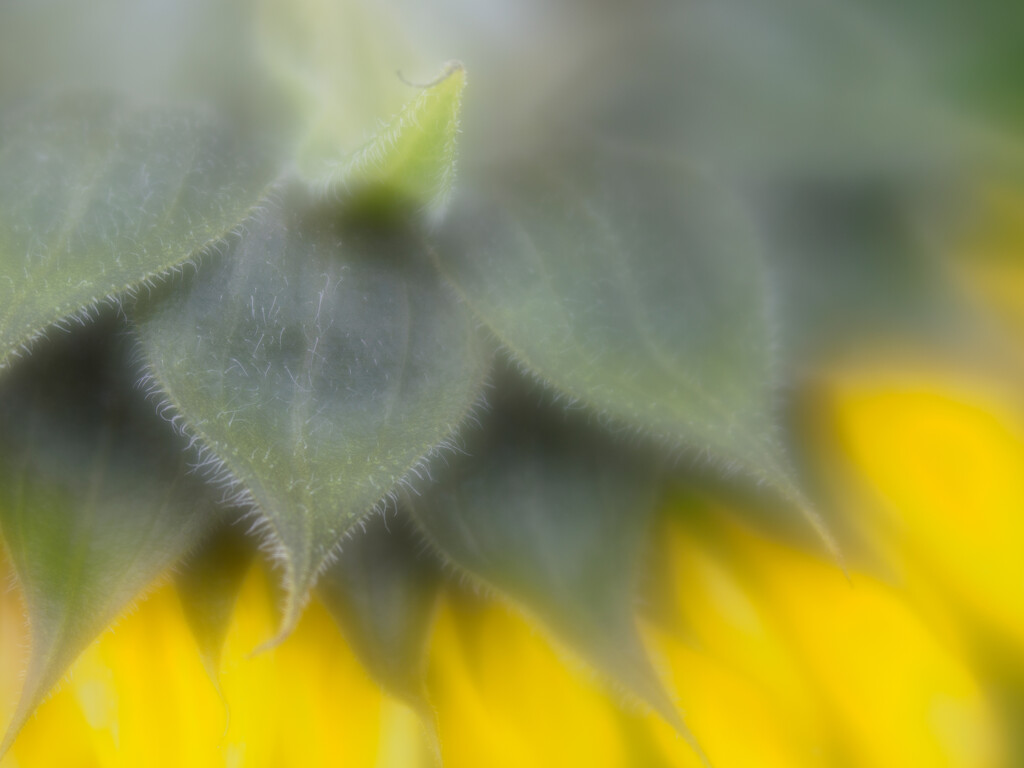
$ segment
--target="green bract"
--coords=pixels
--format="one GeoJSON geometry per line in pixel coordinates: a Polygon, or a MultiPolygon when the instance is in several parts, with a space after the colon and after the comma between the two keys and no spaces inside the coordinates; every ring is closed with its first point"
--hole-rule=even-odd
{"type": "Polygon", "coordinates": [[[573,420],[563,424],[527,399],[503,399],[487,421],[485,433],[470,445],[471,458],[426,497],[409,501],[411,514],[437,550],[482,583],[501,592],[530,611],[593,664],[657,709],[664,718],[688,733],[650,663],[634,623],[633,577],[645,551],[647,528],[658,501],[657,468],[619,451],[604,435],[573,420]]]}
{"type": "Polygon", "coordinates": [[[31,630],[31,657],[20,703],[1,751],[5,750],[24,722],[78,654],[148,585],[181,557],[217,520],[216,494],[188,471],[183,441],[153,417],[151,404],[134,388],[124,337],[116,338],[111,322],[102,322],[87,337],[67,338],[37,353],[2,382],[0,390],[0,518],[5,542],[24,590],[31,630]]]}
{"type": "Polygon", "coordinates": [[[87,317],[100,303],[120,300],[195,257],[239,224],[260,196],[273,171],[267,160],[208,117],[135,107],[105,96],[91,95],[51,101],[4,113],[0,127],[0,367],[53,324],[72,317],[87,317]]]}
{"type": "Polygon", "coordinates": [[[804,511],[831,547],[831,539],[803,498],[780,440],[773,412],[775,340],[765,262],[741,208],[728,194],[698,173],[669,160],[598,149],[581,167],[546,164],[527,172],[510,170],[501,178],[514,180],[486,195],[479,193],[455,212],[435,254],[441,269],[518,363],[548,385],[624,427],[652,436],[670,450],[684,449],[768,485],[804,511]]]}
{"type": "Polygon", "coordinates": [[[436,746],[434,715],[424,684],[427,645],[436,601],[442,582],[437,560],[424,551],[408,520],[377,517],[367,523],[365,530],[356,531],[343,545],[337,559],[324,573],[318,585],[319,595],[340,626],[351,647],[374,677],[392,693],[404,700],[417,712],[436,746]]]}
{"type": "Polygon", "coordinates": [[[363,215],[386,214],[388,206],[409,205],[435,217],[439,215],[448,201],[455,175],[456,147],[465,71],[459,62],[447,65],[439,79],[423,89],[386,127],[344,160],[325,164],[326,172],[319,170],[313,179],[324,194],[357,209],[363,215]]]}
{"type": "Polygon", "coordinates": [[[252,561],[255,549],[239,529],[226,522],[211,532],[194,551],[190,552],[175,574],[175,584],[189,625],[196,640],[204,666],[212,681],[219,687],[219,672],[222,647],[228,631],[238,593],[252,561]]]}
{"type": "Polygon", "coordinates": [[[203,269],[192,284],[143,309],[138,318],[140,339],[155,382],[184,422],[242,487],[242,494],[263,514],[285,570],[289,598],[284,627],[293,626],[320,569],[355,523],[401,487],[428,475],[430,459],[447,446],[479,398],[489,356],[466,309],[452,298],[423,256],[418,241],[404,233],[346,228],[317,210],[298,212],[285,200],[271,199],[220,259],[203,269]]]}
{"type": "Polygon", "coordinates": [[[696,173],[672,164],[629,155],[604,157],[596,167],[569,174],[559,166],[543,166],[486,198],[482,193],[456,211],[436,252],[440,267],[516,360],[555,388],[625,424],[647,432],[673,448],[689,444],[717,459],[763,474],[780,462],[772,417],[773,375],[772,327],[764,262],[739,208],[722,191],[696,173]]]}

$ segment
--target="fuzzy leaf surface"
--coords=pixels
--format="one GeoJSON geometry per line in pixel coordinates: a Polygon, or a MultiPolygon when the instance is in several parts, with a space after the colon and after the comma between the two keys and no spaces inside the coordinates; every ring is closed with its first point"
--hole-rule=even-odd
{"type": "Polygon", "coordinates": [[[26,599],[32,646],[21,699],[0,752],[5,751],[30,714],[82,650],[121,613],[131,601],[200,539],[219,511],[205,484],[188,472],[182,440],[153,414],[152,405],[134,388],[123,343],[101,338],[116,333],[108,321],[42,348],[5,380],[0,397],[0,527],[26,599]]]}
{"type": "Polygon", "coordinates": [[[153,109],[132,108],[104,95],[81,95],[7,111],[0,122],[0,366],[53,323],[133,290],[179,265],[235,227],[257,201],[273,172],[265,156],[246,143],[240,143],[208,117],[153,109]]]}
{"type": "Polygon", "coordinates": [[[671,449],[685,448],[798,496],[776,435],[772,411],[774,376],[769,293],[762,257],[741,210],[725,193],[693,171],[661,160],[607,155],[599,162],[572,174],[537,169],[496,190],[488,201],[480,194],[455,209],[436,257],[442,270],[516,360],[550,386],[608,416],[653,437],[671,449]]]}
{"type": "Polygon", "coordinates": [[[189,289],[178,291],[141,311],[138,329],[156,381],[188,425],[244,487],[266,519],[284,566],[288,597],[283,631],[294,625],[308,592],[332,550],[362,516],[420,471],[426,460],[453,436],[479,396],[490,358],[470,314],[452,295],[419,252],[418,240],[398,231],[361,230],[343,225],[332,213],[276,198],[247,224],[244,236],[231,240],[223,258],[207,263],[189,289]]]}
{"type": "Polygon", "coordinates": [[[322,574],[317,587],[319,595],[340,626],[350,646],[373,676],[388,690],[406,701],[419,715],[436,743],[434,716],[424,689],[426,650],[441,582],[439,565],[432,555],[426,552],[419,537],[415,536],[407,517],[386,521],[380,516],[367,522],[365,531],[360,531],[344,542],[337,560],[322,574]]]}
{"type": "Polygon", "coordinates": [[[639,561],[644,552],[649,523],[658,500],[658,474],[633,457],[621,453],[604,435],[582,424],[567,425],[557,412],[545,414],[509,399],[499,407],[480,442],[469,449],[472,456],[451,481],[410,502],[410,513],[440,552],[473,577],[500,592],[542,620],[553,632],[596,668],[650,704],[683,732],[687,731],[651,665],[635,625],[634,590],[639,561]]]}

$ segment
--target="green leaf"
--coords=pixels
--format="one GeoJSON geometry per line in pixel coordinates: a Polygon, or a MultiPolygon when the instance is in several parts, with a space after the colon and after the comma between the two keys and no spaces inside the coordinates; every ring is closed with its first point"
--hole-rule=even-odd
{"type": "Polygon", "coordinates": [[[321,210],[311,210],[294,200],[270,200],[265,211],[248,222],[244,236],[231,240],[222,259],[206,263],[192,286],[142,310],[138,328],[155,380],[190,428],[243,486],[269,526],[284,572],[288,594],[281,636],[295,624],[310,588],[333,550],[357,521],[402,486],[421,476],[429,457],[448,444],[478,398],[489,363],[489,351],[479,338],[472,316],[449,292],[419,252],[421,245],[404,232],[347,228],[321,210]]]}
{"type": "Polygon", "coordinates": [[[350,646],[376,680],[387,690],[405,701],[420,716],[438,756],[439,750],[434,713],[429,703],[424,685],[427,645],[441,582],[441,574],[436,560],[424,550],[421,538],[414,535],[408,520],[402,516],[390,521],[381,516],[367,521],[365,531],[358,531],[343,544],[337,560],[322,573],[317,587],[319,595],[340,626],[350,646]]]}
{"type": "Polygon", "coordinates": [[[256,4],[258,49],[265,67],[291,101],[290,111],[297,116],[302,126],[297,143],[296,156],[299,168],[316,174],[325,162],[335,162],[362,145],[379,122],[397,113],[408,98],[409,89],[395,70],[418,76],[420,62],[401,30],[397,18],[386,5],[358,0],[259,0],[256,4]]]}
{"type": "Polygon", "coordinates": [[[5,113],[0,128],[0,368],[50,326],[66,318],[93,314],[98,304],[117,300],[190,260],[238,225],[259,197],[273,172],[265,158],[248,144],[242,145],[209,118],[161,110],[131,108],[108,97],[81,95],[5,113]]]}
{"type": "Polygon", "coordinates": [[[21,698],[0,750],[4,753],[33,710],[83,649],[124,610],[126,606],[200,538],[219,513],[207,487],[188,470],[183,441],[153,414],[153,410],[130,378],[123,329],[117,342],[109,342],[117,329],[107,321],[42,348],[5,381],[0,396],[0,521],[3,537],[24,592],[31,631],[31,653],[21,698]]]}
{"type": "Polygon", "coordinates": [[[325,195],[332,195],[379,217],[390,210],[407,206],[422,209],[435,218],[443,211],[451,191],[455,173],[456,149],[465,73],[461,63],[453,62],[448,64],[439,78],[423,88],[386,126],[349,157],[313,169],[317,184],[325,195]]]}
{"type": "MultiPolygon", "coordinates": [[[[454,211],[436,255],[440,267],[516,360],[550,386],[619,423],[643,432],[671,450],[687,449],[725,468],[767,485],[808,515],[826,541],[830,540],[798,488],[773,420],[774,376],[773,324],[766,271],[757,243],[742,209],[722,190],[691,169],[660,159],[606,153],[588,168],[573,174],[539,170],[525,173],[489,194],[481,192],[454,211]]],[[[565,157],[549,159],[549,168],[571,167],[565,157]]]]}
{"type": "Polygon", "coordinates": [[[230,626],[236,601],[254,556],[254,546],[237,527],[225,521],[187,557],[175,573],[175,584],[186,619],[199,647],[200,655],[208,675],[220,693],[219,678],[220,661],[224,641],[230,626]]]}
{"type": "Polygon", "coordinates": [[[538,410],[529,399],[517,401],[507,394],[470,450],[471,456],[449,482],[441,484],[423,498],[410,499],[409,512],[441,553],[480,582],[499,591],[537,617],[590,663],[642,699],[693,741],[650,662],[634,622],[635,583],[659,489],[657,459],[621,452],[604,434],[555,412],[538,410]]]}

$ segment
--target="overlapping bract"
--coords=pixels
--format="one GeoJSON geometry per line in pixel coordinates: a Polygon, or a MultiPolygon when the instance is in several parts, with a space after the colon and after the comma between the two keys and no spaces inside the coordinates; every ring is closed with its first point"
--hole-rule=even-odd
{"type": "Polygon", "coordinates": [[[187,456],[181,439],[152,418],[152,407],[133,386],[123,328],[119,339],[109,320],[89,329],[92,334],[66,339],[37,353],[3,381],[0,399],[0,521],[5,542],[24,590],[33,646],[21,700],[0,751],[5,751],[21,726],[79,653],[167,568],[175,564],[210,528],[220,513],[211,489],[187,471],[187,456]]]}
{"type": "Polygon", "coordinates": [[[429,472],[429,461],[449,444],[479,398],[489,356],[466,309],[452,298],[417,250],[417,242],[405,233],[347,230],[320,214],[296,214],[285,201],[271,200],[219,261],[200,273],[192,285],[137,314],[142,349],[158,389],[227,472],[266,521],[285,570],[289,598],[284,627],[292,627],[319,572],[356,522],[401,488],[429,472]]]}
{"type": "Polygon", "coordinates": [[[0,125],[0,329],[0,368],[56,323],[95,312],[99,303],[119,301],[197,256],[237,226],[260,197],[273,172],[271,160],[208,117],[135,107],[108,95],[90,94],[51,100],[5,113],[0,125]]]}

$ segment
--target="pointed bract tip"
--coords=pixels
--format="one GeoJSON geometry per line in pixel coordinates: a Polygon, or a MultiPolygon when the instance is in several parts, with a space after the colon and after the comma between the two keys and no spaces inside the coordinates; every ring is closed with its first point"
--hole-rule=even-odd
{"type": "Polygon", "coordinates": [[[439,79],[443,80],[457,72],[464,75],[465,71],[465,65],[459,60],[452,59],[443,65],[441,77],[439,79]]]}
{"type": "Polygon", "coordinates": [[[712,764],[705,752],[699,740],[689,727],[675,703],[662,687],[659,694],[648,695],[643,698],[657,715],[663,719],[690,747],[694,752],[703,766],[707,768],[713,768],[712,764]]]}
{"type": "Polygon", "coordinates": [[[25,699],[23,693],[22,698],[16,710],[8,724],[2,742],[0,742],[0,760],[4,759],[16,740],[17,737],[27,722],[34,708],[25,705],[25,699]]]}
{"type": "Polygon", "coordinates": [[[295,583],[294,573],[290,571],[284,575],[285,597],[284,606],[277,632],[269,639],[252,650],[248,655],[250,659],[276,648],[291,636],[298,624],[311,593],[312,583],[308,580],[299,583],[309,586],[300,586],[295,583]]]}
{"type": "Polygon", "coordinates": [[[431,705],[426,690],[402,697],[406,703],[416,715],[421,725],[423,734],[431,760],[433,765],[439,768],[443,765],[440,734],[437,719],[437,713],[431,705]]]}
{"type": "Polygon", "coordinates": [[[465,66],[460,60],[450,60],[442,66],[440,74],[432,80],[425,83],[418,83],[407,79],[400,70],[396,73],[401,81],[412,87],[423,89],[429,89],[437,86],[450,79],[453,75],[457,75],[459,81],[464,81],[465,77],[465,66]]]}
{"type": "Polygon", "coordinates": [[[283,643],[290,636],[294,629],[294,624],[290,626],[283,626],[274,636],[260,644],[247,654],[246,659],[250,660],[275,649],[283,643]]]}

